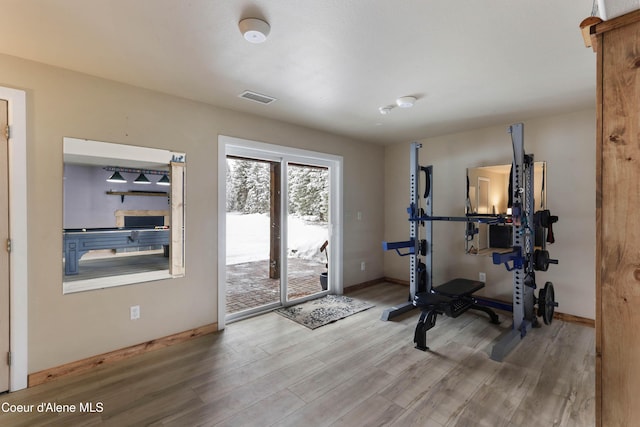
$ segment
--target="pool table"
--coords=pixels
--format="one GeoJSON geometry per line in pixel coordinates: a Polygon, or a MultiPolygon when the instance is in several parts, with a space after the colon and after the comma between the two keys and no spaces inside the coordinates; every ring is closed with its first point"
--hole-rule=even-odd
{"type": "Polygon", "coordinates": [[[170,230],[165,227],[122,227],[118,228],[99,228],[63,229],[63,242],[65,261],[65,275],[75,275],[79,273],[79,261],[83,254],[91,250],[102,249],[114,249],[142,247],[161,245],[165,246],[165,255],[168,255],[167,250],[170,238],[170,230]]]}

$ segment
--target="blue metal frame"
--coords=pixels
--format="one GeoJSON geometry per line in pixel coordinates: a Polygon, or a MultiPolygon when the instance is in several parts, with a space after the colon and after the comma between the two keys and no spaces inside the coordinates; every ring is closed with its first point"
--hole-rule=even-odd
{"type": "Polygon", "coordinates": [[[411,144],[410,161],[410,204],[408,208],[410,231],[410,240],[399,242],[383,242],[383,250],[395,250],[400,256],[410,256],[410,295],[407,303],[385,310],[381,319],[387,320],[412,308],[411,302],[418,288],[419,273],[418,268],[423,264],[427,270],[427,292],[431,292],[432,282],[432,263],[431,258],[432,232],[431,225],[433,221],[456,221],[470,223],[500,224],[511,223],[513,227],[513,249],[510,253],[493,254],[493,264],[502,264],[513,273],[513,305],[483,299],[481,304],[513,312],[513,326],[500,338],[493,348],[491,358],[500,362],[507,355],[537,322],[534,309],[535,299],[534,295],[535,281],[526,280],[534,276],[533,258],[535,233],[534,228],[534,166],[533,155],[525,155],[523,123],[510,125],[508,132],[511,136],[513,149],[512,178],[512,216],[497,215],[437,216],[432,216],[433,186],[433,171],[431,166],[421,167],[418,161],[418,153],[422,145],[416,142],[411,144]],[[419,187],[419,175],[420,171],[425,171],[427,187],[424,196],[425,209],[421,210],[419,187]],[[425,224],[426,253],[420,254],[420,227],[425,224]],[[408,248],[408,252],[402,254],[399,249],[408,248]]]}

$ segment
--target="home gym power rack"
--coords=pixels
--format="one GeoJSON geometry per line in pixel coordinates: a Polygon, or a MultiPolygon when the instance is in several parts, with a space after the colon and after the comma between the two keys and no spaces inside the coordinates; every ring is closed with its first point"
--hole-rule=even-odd
{"type": "MultiPolygon", "coordinates": [[[[507,128],[512,140],[513,152],[510,194],[512,215],[468,214],[464,217],[446,216],[433,216],[433,167],[419,165],[419,150],[423,145],[417,142],[411,143],[410,160],[410,205],[407,210],[409,215],[409,240],[398,242],[383,242],[383,250],[394,250],[401,256],[410,256],[410,294],[406,302],[387,309],[383,313],[381,319],[387,321],[416,307],[421,308],[422,313],[415,332],[414,340],[417,349],[426,350],[426,332],[434,326],[438,314],[446,314],[451,317],[456,317],[470,309],[482,310],[489,315],[492,323],[498,323],[498,317],[490,307],[512,312],[513,324],[498,340],[492,350],[491,359],[501,361],[523,339],[531,328],[539,326],[536,315],[542,317],[545,324],[552,323],[554,310],[559,305],[555,300],[553,284],[548,281],[535,298],[535,270],[546,271],[549,264],[557,264],[558,260],[550,259],[545,242],[553,242],[552,224],[558,221],[558,216],[552,216],[548,210],[534,212],[534,155],[524,153],[524,124],[518,123],[507,128]],[[472,294],[483,287],[485,283],[466,279],[456,279],[436,287],[432,287],[432,225],[433,221],[453,221],[483,224],[509,224],[513,227],[511,251],[506,253],[493,253],[493,264],[503,264],[513,275],[513,299],[511,305],[477,297],[472,294]],[[542,227],[547,237],[540,242],[541,248],[535,249],[536,227],[542,227]],[[424,206],[421,206],[420,187],[420,174],[424,172],[424,206]],[[401,249],[409,250],[403,253],[401,249]]],[[[477,232],[476,228],[467,226],[467,235],[477,232]]]]}

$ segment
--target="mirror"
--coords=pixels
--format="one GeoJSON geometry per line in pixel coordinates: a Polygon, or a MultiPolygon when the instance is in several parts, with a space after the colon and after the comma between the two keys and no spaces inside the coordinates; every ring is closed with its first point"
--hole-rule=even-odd
{"type": "Polygon", "coordinates": [[[64,137],[63,143],[64,157],[63,195],[63,250],[62,259],[63,293],[75,292],[183,276],[184,272],[184,191],[185,155],[165,150],[64,137]]]}
{"type": "MultiPolygon", "coordinates": [[[[511,164],[486,166],[467,169],[468,190],[466,206],[466,213],[504,215],[508,215],[509,185],[511,164]]],[[[511,226],[507,224],[494,225],[482,224],[470,224],[477,227],[477,232],[466,243],[466,252],[469,254],[489,256],[494,252],[509,251],[512,243],[511,226]]],[[[534,201],[535,211],[546,209],[546,162],[539,161],[534,163],[534,201]]]]}

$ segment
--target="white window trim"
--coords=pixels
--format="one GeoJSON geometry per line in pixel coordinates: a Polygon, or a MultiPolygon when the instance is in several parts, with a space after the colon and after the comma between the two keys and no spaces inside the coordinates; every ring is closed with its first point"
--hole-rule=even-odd
{"type": "Polygon", "coordinates": [[[229,153],[267,160],[279,160],[283,158],[287,161],[330,167],[331,173],[330,180],[332,199],[330,206],[330,216],[331,220],[329,231],[332,241],[329,247],[329,256],[332,261],[332,267],[329,271],[330,277],[331,291],[336,294],[343,294],[343,270],[342,266],[343,250],[343,157],[314,151],[288,147],[228,136],[219,135],[218,140],[218,329],[222,330],[225,326],[226,308],[226,158],[229,153]]]}

